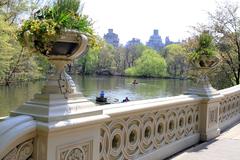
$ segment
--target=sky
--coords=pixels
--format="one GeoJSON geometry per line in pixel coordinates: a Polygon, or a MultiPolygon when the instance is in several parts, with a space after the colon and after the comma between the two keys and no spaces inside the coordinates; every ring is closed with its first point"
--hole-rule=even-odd
{"type": "Polygon", "coordinates": [[[169,36],[171,41],[176,41],[185,39],[190,36],[189,31],[191,30],[190,26],[194,26],[198,23],[208,23],[208,18],[207,11],[213,12],[220,0],[152,0],[83,0],[84,6],[83,12],[93,19],[95,31],[102,37],[106,34],[109,28],[113,29],[114,33],[117,33],[120,39],[120,43],[124,44],[133,38],[139,38],[145,44],[149,39],[150,35],[152,35],[154,29],[158,29],[160,35],[164,41],[166,36],[169,36]]]}

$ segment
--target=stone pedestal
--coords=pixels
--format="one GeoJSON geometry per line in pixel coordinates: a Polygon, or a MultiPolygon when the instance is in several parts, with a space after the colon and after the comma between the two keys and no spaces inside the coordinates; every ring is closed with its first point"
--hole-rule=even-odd
{"type": "Polygon", "coordinates": [[[23,105],[14,111],[11,112],[11,116],[22,115],[29,115],[33,117],[37,120],[39,121],[46,122],[52,122],[64,120],[89,116],[102,114],[102,110],[98,109],[98,107],[92,102],[81,96],[81,94],[76,94],[68,95],[68,99],[65,99],[64,95],[56,94],[50,94],[46,95],[42,94],[36,94],[33,100],[27,102],[23,105]]]}
{"type": "Polygon", "coordinates": [[[200,111],[200,135],[201,141],[208,141],[220,135],[219,120],[219,112],[220,102],[223,97],[222,95],[215,95],[217,96],[213,96],[210,98],[204,98],[201,104],[200,111]]]}
{"type": "Polygon", "coordinates": [[[71,77],[65,73],[64,68],[64,63],[61,63],[55,73],[55,74],[49,76],[47,81],[43,88],[41,93],[34,95],[34,98],[10,113],[14,116],[19,115],[29,115],[35,118],[36,120],[46,122],[51,122],[64,120],[89,116],[102,114],[102,111],[92,102],[83,97],[81,93],[76,91],[75,85],[71,77]]]}
{"type": "Polygon", "coordinates": [[[85,126],[81,126],[81,119],[75,119],[74,122],[72,120],[55,123],[39,123],[37,133],[35,146],[36,150],[36,154],[34,154],[34,159],[39,160],[57,160],[76,159],[93,160],[97,160],[99,155],[99,147],[100,130],[98,125],[85,126]]]}
{"type": "Polygon", "coordinates": [[[185,94],[190,95],[197,95],[203,97],[209,97],[219,95],[218,91],[214,88],[212,86],[209,81],[207,76],[205,75],[198,75],[200,76],[197,80],[195,86],[189,89],[185,92],[185,94]]]}
{"type": "Polygon", "coordinates": [[[36,120],[44,122],[53,122],[65,120],[69,119],[102,114],[102,111],[96,107],[96,105],[88,100],[82,96],[82,94],[76,91],[76,87],[71,77],[65,72],[64,67],[68,64],[72,62],[72,60],[81,55],[85,50],[87,46],[87,40],[86,36],[82,35],[77,32],[71,31],[67,31],[69,32],[64,32],[56,42],[76,44],[73,49],[71,53],[66,53],[63,47],[55,50],[59,53],[51,53],[48,57],[49,61],[55,66],[55,72],[47,77],[48,79],[42,90],[41,94],[36,94],[33,99],[23,105],[16,110],[11,112],[11,115],[15,116],[18,115],[29,115],[35,118],[36,120]]]}
{"type": "Polygon", "coordinates": [[[62,52],[62,48],[56,49],[59,53],[52,53],[47,57],[51,63],[55,65],[55,70],[54,74],[48,76],[48,79],[40,94],[36,94],[33,99],[27,102],[14,111],[11,112],[11,116],[24,115],[31,115],[37,122],[36,136],[34,140],[34,159],[39,160],[54,160],[77,159],[96,160],[99,152],[99,140],[100,130],[98,126],[92,123],[90,127],[85,124],[83,125],[84,122],[93,120],[97,117],[102,116],[102,110],[92,102],[83,97],[81,93],[76,91],[76,87],[71,77],[64,71],[64,67],[79,55],[83,53],[87,46],[87,39],[86,37],[75,32],[66,32],[66,35],[62,35],[58,41],[62,43],[76,44],[74,46],[73,52],[64,54],[62,52]]]}
{"type": "Polygon", "coordinates": [[[220,135],[219,122],[219,110],[221,98],[224,97],[215,89],[214,89],[210,83],[206,74],[207,73],[204,68],[203,70],[199,76],[195,87],[189,89],[185,94],[190,95],[198,95],[198,96],[203,98],[200,109],[200,137],[201,141],[208,141],[220,135]]]}

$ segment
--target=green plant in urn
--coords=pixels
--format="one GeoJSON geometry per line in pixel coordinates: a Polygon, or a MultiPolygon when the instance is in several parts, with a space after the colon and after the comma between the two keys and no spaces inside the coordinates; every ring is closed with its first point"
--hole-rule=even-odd
{"type": "Polygon", "coordinates": [[[194,50],[189,56],[190,62],[195,66],[193,67],[199,68],[203,68],[208,67],[206,68],[213,67],[220,61],[216,60],[219,59],[216,57],[217,51],[216,53],[216,48],[213,42],[213,38],[208,31],[203,31],[197,38],[197,46],[194,50]]]}
{"type": "Polygon", "coordinates": [[[70,76],[65,73],[64,68],[65,65],[72,62],[72,60],[78,57],[85,52],[88,47],[93,47],[97,46],[97,38],[94,32],[92,20],[86,15],[82,14],[82,6],[80,0],[56,0],[52,5],[43,7],[34,13],[32,17],[28,20],[24,21],[20,29],[17,31],[18,39],[23,46],[29,49],[31,53],[39,53],[47,56],[51,63],[53,63],[56,67],[56,71],[54,75],[49,76],[48,81],[42,92],[45,93],[60,93],[65,95],[68,97],[67,95],[75,92],[75,86],[70,76]],[[53,81],[55,81],[55,85],[53,85],[53,81]]]}
{"type": "Polygon", "coordinates": [[[197,84],[197,87],[192,89],[187,90],[187,94],[196,94],[202,96],[210,96],[218,94],[218,93],[211,85],[208,79],[207,73],[208,74],[219,64],[220,60],[217,56],[217,50],[214,44],[212,35],[207,31],[203,31],[196,39],[197,45],[192,51],[189,55],[189,60],[193,70],[193,74],[195,77],[197,81],[196,86],[197,84]]]}

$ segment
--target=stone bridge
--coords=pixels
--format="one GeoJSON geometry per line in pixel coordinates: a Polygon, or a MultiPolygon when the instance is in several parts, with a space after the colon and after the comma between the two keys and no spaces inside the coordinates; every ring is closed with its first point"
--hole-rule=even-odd
{"type": "Polygon", "coordinates": [[[104,160],[130,160],[134,159],[141,160],[157,160],[166,158],[174,154],[202,141],[208,141],[218,136],[225,129],[240,120],[240,86],[235,86],[230,88],[219,90],[218,94],[208,97],[193,95],[182,95],[173,97],[136,101],[126,103],[97,106],[83,98],[74,98],[63,101],[58,100],[59,97],[53,95],[46,97],[37,94],[34,101],[27,102],[22,108],[11,113],[11,116],[0,122],[0,160],[104,160]]]}

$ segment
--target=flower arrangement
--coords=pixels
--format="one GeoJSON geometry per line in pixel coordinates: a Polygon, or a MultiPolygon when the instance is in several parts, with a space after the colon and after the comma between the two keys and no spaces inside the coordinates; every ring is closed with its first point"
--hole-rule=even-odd
{"type": "Polygon", "coordinates": [[[82,15],[82,6],[80,0],[57,0],[50,6],[46,6],[40,9],[36,12],[34,14],[30,19],[25,21],[21,27],[17,32],[18,39],[22,45],[39,52],[45,55],[48,55],[48,53],[55,40],[60,36],[62,32],[69,30],[73,30],[85,35],[88,39],[90,47],[97,45],[96,42],[97,37],[94,33],[92,25],[94,25],[87,15],[82,15]]]}

